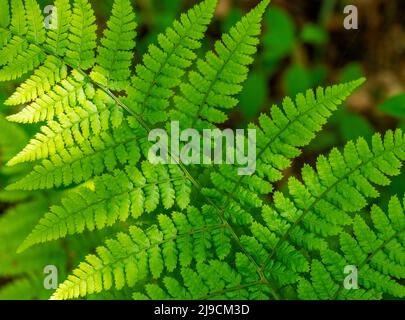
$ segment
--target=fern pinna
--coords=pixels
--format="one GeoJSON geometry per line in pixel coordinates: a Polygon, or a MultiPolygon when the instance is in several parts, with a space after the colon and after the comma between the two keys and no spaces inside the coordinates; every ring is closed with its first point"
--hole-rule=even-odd
{"type": "MultiPolygon", "coordinates": [[[[144,299],[367,299],[405,297],[405,228],[404,203],[397,196],[393,197],[387,210],[369,205],[400,171],[405,155],[405,136],[400,130],[374,135],[370,144],[361,138],[318,158],[315,167],[304,165],[300,177],[289,177],[287,190],[277,190],[276,183],[283,179],[284,172],[323,127],[331,115],[364,80],[310,90],[271,108],[249,127],[257,132],[257,168],[252,176],[238,176],[237,165],[197,166],[150,164],[147,157],[149,147],[148,134],[154,128],[166,128],[170,121],[179,121],[182,128],[215,128],[227,120],[229,111],[238,104],[237,98],[259,45],[262,18],[270,0],[264,0],[217,41],[213,50],[198,58],[201,41],[216,11],[216,0],[206,0],[194,6],[157,37],[157,43],[150,46],[140,62],[133,68],[136,27],[136,18],[130,0],[115,0],[110,17],[102,37],[98,40],[94,13],[88,0],[56,0],[53,16],[57,26],[48,30],[43,29],[40,9],[35,0],[1,0],[1,59],[0,80],[7,81],[28,75],[5,104],[25,107],[7,119],[17,123],[42,123],[40,130],[7,164],[33,163],[33,170],[8,186],[7,192],[61,190],[61,203],[50,207],[18,248],[22,254],[35,250],[43,252],[46,241],[56,245],[58,238],[79,239],[81,235],[104,230],[109,239],[84,258],[52,295],[53,299],[93,297],[109,290],[121,290],[125,298],[144,299]],[[358,268],[359,288],[351,291],[343,287],[346,265],[354,265],[358,268]]],[[[10,217],[20,220],[16,212],[10,217]]]]}

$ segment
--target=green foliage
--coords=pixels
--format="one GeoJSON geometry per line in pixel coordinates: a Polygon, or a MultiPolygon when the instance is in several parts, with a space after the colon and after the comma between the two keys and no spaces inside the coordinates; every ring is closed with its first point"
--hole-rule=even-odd
{"type": "Polygon", "coordinates": [[[96,29],[94,12],[90,4],[87,0],[75,0],[74,2],[70,24],[70,34],[68,40],[69,40],[66,53],[66,62],[80,69],[88,69],[93,66],[95,61],[94,52],[96,45],[96,29]]]}
{"type": "Polygon", "coordinates": [[[396,117],[405,118],[405,109],[404,104],[405,106],[405,94],[400,94],[395,96],[394,96],[389,99],[380,105],[379,108],[380,110],[389,114],[396,117]]]}
{"type": "MultiPolygon", "coordinates": [[[[106,78],[106,85],[111,88],[116,89],[124,88],[131,74],[130,68],[133,57],[132,51],[135,46],[136,28],[135,15],[131,8],[130,1],[123,0],[115,2],[112,11],[112,15],[107,24],[108,28],[104,31],[104,36],[101,41],[102,45],[98,47],[97,65],[93,72],[106,78]]],[[[92,76],[97,79],[97,74],[92,76]]]]}
{"type": "Polygon", "coordinates": [[[46,45],[46,49],[53,53],[57,56],[64,56],[69,45],[69,34],[70,22],[72,18],[71,7],[69,0],[55,0],[54,6],[55,6],[57,10],[52,12],[52,23],[56,24],[56,29],[50,29],[47,33],[46,45]]]}
{"type": "MultiPolygon", "coordinates": [[[[8,105],[26,105],[21,111],[8,117],[8,121],[20,123],[43,123],[38,132],[28,143],[26,134],[17,134],[22,151],[10,147],[11,136],[0,140],[0,146],[6,156],[1,160],[17,170],[7,181],[9,185],[0,196],[10,202],[23,199],[24,203],[7,211],[0,221],[1,244],[0,276],[13,279],[0,293],[0,297],[14,297],[22,291],[38,287],[41,270],[45,265],[56,264],[65,280],[52,295],[52,299],[68,299],[84,297],[101,297],[105,291],[111,291],[111,297],[143,299],[291,299],[367,299],[404,297],[404,209],[396,197],[391,200],[387,215],[375,205],[368,214],[368,206],[381,195],[379,190],[400,174],[405,155],[405,137],[401,130],[373,135],[370,144],[363,138],[348,142],[342,150],[334,149],[327,155],[319,156],[314,167],[305,163],[300,176],[288,178],[288,190],[282,191],[277,187],[292,162],[322,129],[332,114],[365,79],[361,79],[314,90],[306,90],[322,76],[322,69],[308,71],[297,65],[286,76],[287,90],[296,98],[285,98],[280,106],[274,105],[248,126],[257,132],[257,153],[256,172],[250,176],[238,176],[236,164],[200,168],[177,165],[153,165],[147,161],[150,129],[168,127],[168,120],[179,120],[181,128],[214,128],[228,120],[228,113],[238,105],[237,96],[248,76],[248,70],[258,49],[261,26],[269,1],[265,0],[243,17],[201,59],[196,56],[216,7],[216,0],[206,0],[194,6],[157,37],[157,45],[151,44],[139,64],[132,68],[136,29],[135,15],[129,0],[115,0],[107,26],[98,44],[94,12],[87,0],[56,0],[58,28],[44,32],[39,26],[39,8],[34,0],[11,0],[11,17],[4,10],[0,27],[4,43],[0,49],[3,59],[0,79],[4,81],[27,76],[7,101],[8,105]],[[345,265],[356,265],[359,271],[359,291],[347,291],[343,287],[345,265]],[[71,263],[78,266],[71,272],[71,263]],[[48,207],[48,202],[60,204],[48,207]]],[[[277,27],[290,36],[286,39],[266,40],[265,46],[280,45],[273,56],[268,57],[273,63],[284,57],[295,45],[295,32],[284,14],[273,10],[269,16],[280,22],[277,27]]],[[[306,41],[317,44],[325,40],[311,28],[304,33],[306,41]]],[[[17,126],[7,122],[13,132],[20,132],[17,126]]]]}
{"type": "Polygon", "coordinates": [[[247,80],[242,92],[239,97],[239,103],[243,113],[249,118],[255,117],[260,110],[264,104],[268,95],[268,90],[267,81],[265,76],[263,72],[257,72],[251,74],[247,80]]]}
{"type": "Polygon", "coordinates": [[[268,26],[269,30],[264,40],[264,45],[266,49],[265,57],[269,62],[276,63],[281,59],[288,55],[293,50],[295,43],[295,28],[294,23],[289,15],[282,10],[276,8],[272,8],[268,10],[266,19],[268,20],[268,26]]]}
{"type": "Polygon", "coordinates": [[[230,109],[236,106],[238,100],[232,97],[240,92],[242,88],[241,84],[247,79],[248,67],[253,61],[252,55],[256,52],[259,41],[257,37],[260,33],[260,24],[261,18],[266,7],[264,2],[243,18],[230,30],[228,34],[223,35],[222,40],[215,43],[215,53],[211,51],[206,54],[205,60],[198,60],[196,64],[198,71],[190,71],[188,78],[190,81],[180,85],[181,94],[173,98],[175,111],[171,113],[171,119],[180,121],[184,128],[192,128],[201,129],[209,127],[211,124],[224,123],[227,119],[227,115],[221,109],[230,109]]]}
{"type": "Polygon", "coordinates": [[[223,247],[228,244],[223,241],[228,238],[221,231],[224,227],[220,222],[218,218],[207,211],[203,217],[197,209],[189,207],[186,214],[174,212],[171,217],[164,215],[158,215],[159,226],[153,225],[145,231],[135,226],[130,227],[128,234],[119,233],[116,240],[108,240],[105,246],[96,248],[97,255],[88,255],[86,259],[60,287],[53,296],[54,299],[60,299],[73,298],[110,289],[112,286],[120,290],[124,285],[133,286],[148,277],[159,279],[163,272],[172,272],[179,265],[186,267],[193,261],[206,261],[211,254],[208,250],[211,246],[216,247],[218,252],[223,252],[223,247]]]}
{"type": "Polygon", "coordinates": [[[183,173],[175,166],[168,168],[164,167],[154,168],[148,163],[143,162],[141,171],[133,167],[128,166],[123,170],[117,170],[112,174],[103,175],[95,178],[91,187],[85,186],[75,190],[61,200],[63,206],[54,206],[49,213],[44,216],[23,244],[19,250],[24,250],[29,246],[42,242],[58,239],[69,234],[81,233],[85,230],[101,229],[112,225],[118,221],[126,221],[130,215],[134,218],[139,218],[145,211],[149,213],[155,211],[160,201],[166,210],[173,207],[176,201],[179,207],[183,209],[189,204],[190,182],[185,178],[183,173]]]}
{"type": "Polygon", "coordinates": [[[403,249],[404,242],[405,220],[404,207],[395,195],[390,201],[387,215],[380,207],[373,205],[370,215],[371,221],[367,222],[363,217],[356,216],[353,223],[354,235],[344,232],[340,234],[338,251],[326,250],[322,253],[322,263],[318,260],[313,260],[311,268],[311,280],[302,279],[298,288],[300,298],[307,299],[368,299],[381,298],[382,293],[401,298],[405,297],[405,288],[398,279],[403,279],[405,272],[405,253],[403,249]],[[346,276],[341,272],[351,262],[358,266],[358,272],[362,275],[359,279],[360,290],[346,291],[339,285],[346,276]],[[323,284],[328,283],[328,288],[323,284]]]}
{"type": "Polygon", "coordinates": [[[320,27],[320,26],[313,24],[308,24],[306,25],[305,25],[301,33],[301,38],[304,43],[307,43],[317,45],[321,45],[325,44],[328,40],[328,35],[325,30],[320,27]]]}
{"type": "Polygon", "coordinates": [[[169,100],[174,95],[174,88],[180,85],[180,80],[186,69],[190,67],[197,56],[194,52],[201,46],[200,42],[203,37],[208,25],[212,18],[216,4],[216,0],[207,0],[193,7],[187,14],[183,14],[179,21],[175,21],[172,26],[167,29],[165,33],[158,36],[159,47],[155,45],[150,45],[148,52],[143,57],[143,64],[136,66],[136,75],[132,77],[130,86],[128,86],[128,96],[125,102],[129,105],[131,110],[144,118],[147,123],[154,124],[167,120],[167,109],[170,105],[169,100]]]}

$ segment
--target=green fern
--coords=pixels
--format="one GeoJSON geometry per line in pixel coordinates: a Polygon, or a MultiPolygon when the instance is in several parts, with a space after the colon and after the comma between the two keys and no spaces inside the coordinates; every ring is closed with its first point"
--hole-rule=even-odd
{"type": "Polygon", "coordinates": [[[0,81],[26,77],[5,104],[12,106],[26,105],[19,112],[8,117],[9,121],[19,123],[42,123],[40,130],[28,143],[24,134],[22,151],[12,148],[4,159],[10,167],[30,169],[14,175],[0,198],[16,199],[34,195],[35,203],[60,202],[48,209],[32,208],[29,202],[6,214],[0,224],[0,230],[8,240],[0,246],[0,253],[19,250],[20,255],[3,256],[0,266],[0,276],[14,276],[31,271],[37,274],[14,281],[0,292],[0,297],[13,296],[38,285],[38,269],[52,256],[59,258],[73,250],[76,254],[74,261],[62,261],[61,268],[66,271],[72,263],[78,265],[52,295],[52,299],[69,299],[83,297],[102,297],[105,291],[111,291],[111,297],[142,299],[374,299],[405,296],[404,210],[396,196],[391,199],[388,216],[374,204],[369,215],[367,207],[380,197],[380,188],[388,185],[392,177],[399,175],[405,156],[405,136],[400,130],[373,135],[370,146],[363,138],[348,143],[341,151],[334,149],[326,156],[319,156],[315,168],[304,164],[300,177],[288,178],[288,190],[280,191],[276,185],[302,149],[313,140],[332,114],[365,79],[309,91],[274,106],[248,127],[257,131],[257,155],[256,172],[250,176],[238,176],[238,165],[221,165],[217,166],[153,165],[147,161],[149,146],[148,135],[153,128],[169,127],[169,121],[179,121],[181,128],[216,128],[228,119],[228,112],[238,104],[237,95],[241,90],[260,42],[261,22],[269,1],[264,0],[231,28],[202,59],[196,56],[216,7],[216,0],[206,0],[194,6],[157,37],[157,45],[150,45],[141,62],[133,67],[136,30],[136,17],[129,0],[115,0],[110,18],[101,38],[97,38],[94,12],[88,0],[56,0],[58,28],[44,31],[37,1],[1,0],[0,5],[7,9],[0,14],[0,81]],[[358,266],[360,290],[347,290],[343,288],[344,268],[348,265],[358,266]],[[9,262],[17,257],[23,267],[12,269],[9,262]],[[39,258],[36,266],[27,266],[26,259],[39,258]],[[28,211],[34,211],[26,220],[16,218],[28,211]],[[3,223],[14,228],[1,228],[3,223]]]}
{"type": "Polygon", "coordinates": [[[136,74],[131,80],[131,84],[128,88],[128,98],[124,100],[129,106],[131,110],[137,114],[142,116],[147,123],[155,124],[166,120],[167,116],[165,112],[169,106],[169,100],[174,94],[174,90],[179,84],[185,69],[189,68],[196,57],[195,51],[201,46],[200,41],[203,37],[209,23],[212,18],[216,4],[216,0],[206,0],[190,10],[187,14],[183,14],[179,21],[175,21],[172,26],[167,29],[165,33],[158,36],[158,40],[159,46],[151,44],[148,51],[143,57],[143,64],[136,66],[136,74]]]}
{"type": "Polygon", "coordinates": [[[112,11],[112,15],[107,24],[109,28],[104,32],[104,36],[101,40],[102,46],[98,47],[97,65],[94,69],[93,79],[99,76],[106,78],[106,86],[114,90],[124,89],[131,74],[130,69],[133,56],[132,50],[135,46],[136,28],[135,15],[132,10],[130,2],[124,0],[115,2],[112,11]]]}
{"type": "Polygon", "coordinates": [[[224,227],[216,217],[203,217],[199,211],[194,208],[190,207],[186,215],[181,213],[173,213],[172,218],[164,215],[158,215],[159,226],[153,226],[144,231],[138,227],[131,226],[128,234],[121,233],[117,235],[117,240],[108,240],[105,247],[97,247],[97,255],[90,255],[86,257],[86,261],[63,283],[53,296],[54,299],[67,298],[73,298],[114,288],[121,289],[126,284],[132,286],[148,277],[158,279],[164,270],[171,272],[179,265],[188,266],[193,261],[205,261],[210,255],[208,248],[213,246],[222,251],[222,247],[227,244],[222,241],[227,238],[222,231],[224,227]],[[206,234],[213,239],[206,238],[206,234]]]}
{"type": "Polygon", "coordinates": [[[371,222],[367,223],[363,217],[356,216],[353,223],[354,235],[345,232],[340,234],[340,246],[339,251],[325,250],[322,254],[322,262],[314,259],[311,266],[311,280],[302,279],[298,288],[300,299],[356,299],[381,298],[383,294],[401,298],[405,297],[405,286],[398,280],[404,278],[405,270],[405,253],[403,249],[405,233],[405,219],[404,207],[395,195],[389,202],[388,215],[375,204],[371,210],[371,222]],[[342,290],[341,284],[345,276],[342,272],[342,268],[350,263],[356,265],[361,276],[359,280],[361,290],[342,290]],[[325,281],[331,285],[326,289],[320,282],[325,281]],[[319,277],[320,273],[324,274],[324,280],[319,277]]]}
{"type": "Polygon", "coordinates": [[[262,15],[268,3],[264,2],[240,21],[226,34],[222,37],[222,41],[217,41],[215,44],[216,53],[210,51],[206,55],[206,60],[199,59],[196,64],[197,71],[193,70],[189,72],[188,77],[189,83],[184,83],[180,85],[182,94],[178,95],[173,98],[174,110],[171,111],[171,119],[180,122],[184,128],[192,128],[201,129],[210,127],[212,124],[225,122],[227,116],[223,112],[217,109],[230,109],[236,106],[238,102],[233,96],[239,93],[242,88],[241,84],[246,80],[248,72],[248,67],[253,61],[252,55],[256,52],[256,48],[259,43],[258,37],[260,33],[260,23],[262,15]]]}
{"type": "Polygon", "coordinates": [[[91,189],[84,186],[62,199],[62,206],[55,206],[51,208],[51,212],[45,215],[24,243],[20,249],[24,250],[31,245],[64,237],[68,234],[82,233],[85,229],[91,231],[113,225],[118,221],[125,221],[130,217],[139,218],[145,211],[149,213],[155,211],[160,201],[165,209],[169,209],[173,207],[175,200],[181,209],[188,207],[191,187],[189,182],[178,167],[171,167],[168,171],[166,167],[154,168],[148,163],[144,161],[141,171],[129,166],[124,170],[116,170],[113,175],[105,175],[95,178],[91,189]]]}

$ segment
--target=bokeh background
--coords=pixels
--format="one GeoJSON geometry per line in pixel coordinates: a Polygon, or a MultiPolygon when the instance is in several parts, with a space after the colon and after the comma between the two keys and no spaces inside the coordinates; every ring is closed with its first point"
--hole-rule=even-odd
{"type": "MultiPolygon", "coordinates": [[[[369,139],[373,132],[382,132],[399,127],[405,128],[405,0],[273,0],[271,7],[265,15],[261,47],[243,91],[240,95],[240,105],[234,111],[225,127],[241,128],[254,119],[262,112],[267,112],[272,104],[281,102],[284,96],[292,96],[307,89],[356,79],[363,76],[367,77],[367,83],[353,95],[333,117],[325,129],[295,163],[286,175],[297,174],[304,162],[314,164],[316,156],[335,147],[340,147],[348,140],[362,136],[369,139]],[[343,25],[345,5],[357,5],[359,16],[359,30],[346,30],[343,25]]],[[[75,265],[94,245],[102,235],[75,237],[60,244],[48,244],[46,250],[37,251],[33,249],[23,255],[15,255],[15,249],[41,216],[30,215],[20,226],[9,222],[25,212],[46,212],[47,206],[61,195],[56,192],[35,193],[35,200],[30,202],[34,195],[30,193],[5,191],[4,187],[16,178],[29,170],[29,165],[22,165],[15,168],[8,168],[3,165],[13,155],[18,152],[39,127],[33,126],[16,126],[5,121],[4,116],[17,111],[2,104],[13,91],[18,83],[10,82],[0,84],[0,285],[0,298],[45,298],[51,294],[41,287],[37,271],[44,267],[41,258],[51,260],[67,269],[75,265]],[[60,254],[60,246],[68,248],[65,256],[60,254]]],[[[139,62],[148,45],[182,12],[195,4],[196,0],[136,0],[134,4],[139,25],[135,62],[139,62]]],[[[226,32],[242,15],[257,4],[259,0],[220,0],[215,19],[209,30],[200,54],[211,48],[222,32],[226,32]]],[[[112,0],[91,0],[96,13],[100,36],[105,26],[112,4],[112,0]]],[[[394,179],[379,201],[382,205],[390,194],[404,195],[405,191],[405,173],[394,179]]],[[[38,0],[42,8],[53,2],[38,0]]],[[[285,180],[278,187],[284,188],[285,180]]]]}

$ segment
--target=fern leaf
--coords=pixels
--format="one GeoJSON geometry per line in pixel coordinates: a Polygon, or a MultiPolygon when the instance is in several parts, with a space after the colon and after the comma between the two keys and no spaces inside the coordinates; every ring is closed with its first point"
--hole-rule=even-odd
{"type": "Polygon", "coordinates": [[[65,55],[67,48],[69,44],[69,29],[72,18],[71,19],[72,14],[70,5],[69,0],[55,0],[54,7],[57,10],[53,10],[51,18],[53,24],[56,20],[56,29],[52,29],[47,32],[46,45],[47,48],[56,55],[62,57],[65,55]]]}
{"type": "Polygon", "coordinates": [[[107,240],[105,246],[97,248],[97,255],[89,255],[65,282],[61,284],[52,297],[54,299],[64,299],[73,298],[103,291],[112,288],[121,289],[126,285],[133,286],[148,277],[159,279],[164,270],[172,271],[179,262],[185,266],[198,257],[193,257],[192,250],[194,241],[199,241],[199,234],[208,234],[212,230],[224,228],[219,222],[208,225],[204,223],[204,219],[192,220],[195,215],[195,209],[189,208],[188,214],[174,213],[171,219],[163,214],[158,217],[159,227],[155,225],[144,231],[137,227],[131,226],[128,234],[119,233],[116,240],[107,240]],[[198,226],[200,220],[203,224],[198,226]]]}
{"type": "MultiPolygon", "coordinates": [[[[345,146],[343,153],[335,149],[330,154],[328,158],[321,156],[317,162],[317,172],[309,166],[304,166],[302,173],[303,183],[292,177],[288,182],[290,198],[278,192],[274,196],[274,208],[264,206],[263,217],[268,230],[264,229],[268,236],[261,239],[262,245],[270,252],[262,267],[273,277],[285,277],[279,270],[298,270],[305,271],[308,267],[306,260],[295,248],[304,248],[310,251],[317,250],[325,250],[327,246],[324,238],[341,234],[343,226],[353,225],[352,219],[349,214],[358,212],[366,206],[369,198],[376,198],[379,194],[375,187],[388,185],[391,177],[399,174],[402,165],[401,161],[405,160],[405,140],[402,132],[399,130],[394,133],[389,131],[382,140],[379,134],[374,135],[371,150],[364,140],[360,138],[356,143],[350,142],[345,146]],[[294,263],[293,255],[297,257],[297,263],[294,263]]],[[[254,226],[252,230],[253,235],[257,234],[254,226]]]]}
{"type": "MultiPolygon", "coordinates": [[[[26,103],[30,101],[36,100],[40,95],[43,100],[45,94],[50,92],[54,85],[67,78],[67,67],[62,61],[52,56],[48,56],[43,65],[36,69],[33,75],[17,88],[15,92],[5,102],[6,105],[18,105],[26,103]]],[[[26,116],[22,121],[16,121],[19,122],[33,122],[33,120],[29,121],[26,116]]],[[[16,117],[11,116],[8,120],[14,121],[16,117]]],[[[35,117],[30,115],[29,119],[33,119],[35,117]]],[[[58,91],[56,87],[54,91],[58,91]]],[[[41,120],[44,120],[42,116],[41,120]]]]}
{"type": "MultiPolygon", "coordinates": [[[[53,86],[51,90],[41,95],[31,104],[26,107],[17,114],[9,116],[7,120],[22,123],[34,123],[54,119],[56,115],[65,113],[72,108],[71,107],[78,103],[84,104],[87,100],[86,96],[94,97],[94,86],[87,82],[85,77],[76,70],[72,70],[70,76],[65,76],[66,68],[62,63],[59,67],[62,74],[60,75],[61,81],[53,86]]],[[[39,88],[38,81],[42,80],[42,77],[53,77],[50,73],[43,68],[47,68],[47,63],[45,61],[44,65],[37,69],[39,73],[44,69],[44,74],[41,73],[41,79],[35,78],[34,83],[30,82],[30,86],[26,87],[21,90],[32,89],[34,92],[40,90],[39,88]]],[[[19,96],[18,92],[10,98],[13,102],[15,96],[17,100],[19,96]]],[[[60,76],[55,74],[55,78],[60,76]]],[[[57,73],[59,70],[55,70],[57,73]]]]}
{"type": "Polygon", "coordinates": [[[257,141],[256,172],[250,176],[237,176],[237,168],[225,165],[221,166],[211,174],[211,180],[215,188],[207,188],[202,190],[205,195],[216,202],[223,211],[223,215],[239,225],[248,225],[253,221],[250,212],[251,208],[260,208],[263,203],[259,196],[269,194],[272,190],[272,184],[282,179],[282,171],[289,167],[292,159],[300,155],[300,148],[308,144],[322,128],[332,113],[345,98],[365,80],[361,79],[350,83],[329,87],[324,90],[320,87],[315,93],[311,90],[307,91],[305,97],[302,93],[297,96],[295,104],[289,97],[285,99],[281,108],[275,105],[271,109],[271,118],[263,113],[259,119],[260,127],[252,124],[249,128],[257,130],[257,141]]]}
{"type": "Polygon", "coordinates": [[[195,269],[189,268],[182,268],[180,272],[181,276],[180,281],[172,277],[167,276],[161,281],[163,285],[155,284],[146,284],[144,287],[144,292],[135,292],[132,297],[136,300],[156,299],[161,300],[192,300],[190,299],[204,300],[209,298],[222,300],[229,299],[249,299],[250,295],[252,291],[258,287],[263,285],[256,281],[256,288],[252,282],[248,284],[250,288],[246,290],[243,277],[239,271],[230,267],[227,263],[215,260],[212,260],[207,263],[198,263],[195,269]]]}
{"type": "Polygon", "coordinates": [[[74,183],[77,184],[88,180],[93,176],[102,174],[105,172],[111,172],[120,165],[136,165],[139,160],[141,155],[137,133],[132,130],[125,122],[120,127],[112,132],[108,131],[103,132],[97,137],[90,137],[89,141],[84,142],[79,146],[75,146],[66,150],[62,150],[56,154],[45,160],[39,165],[35,166],[33,171],[28,175],[14,184],[8,187],[9,190],[25,190],[48,189],[55,187],[68,186],[74,183]]]}
{"type": "Polygon", "coordinates": [[[104,32],[104,36],[101,40],[101,44],[98,48],[97,64],[93,71],[91,76],[95,79],[103,76],[106,80],[106,86],[114,90],[124,89],[127,84],[130,76],[130,67],[133,56],[132,50],[135,48],[136,27],[135,16],[133,9],[129,0],[115,0],[113,5],[112,14],[107,24],[108,28],[104,32]]]}
{"type": "Polygon", "coordinates": [[[242,83],[246,80],[248,71],[248,66],[253,62],[252,55],[256,53],[256,48],[259,43],[258,36],[261,30],[261,22],[264,11],[270,1],[263,1],[232,28],[228,34],[223,35],[222,40],[215,43],[216,53],[212,52],[207,53],[205,60],[198,59],[197,66],[198,71],[190,71],[188,77],[188,82],[181,84],[180,87],[182,94],[174,96],[174,105],[175,109],[171,113],[171,118],[179,122],[183,128],[193,128],[200,129],[211,127],[213,123],[222,123],[228,118],[220,109],[229,109],[234,107],[238,101],[233,97],[241,91],[242,87],[242,83]]]}
{"type": "Polygon", "coordinates": [[[37,44],[42,44],[45,40],[45,29],[43,25],[43,17],[41,13],[40,8],[38,4],[35,0],[25,0],[25,8],[27,16],[28,27],[28,31],[26,36],[28,40],[33,42],[37,44]]]}
{"type": "Polygon", "coordinates": [[[94,191],[84,186],[62,199],[62,205],[52,207],[50,212],[45,215],[24,242],[19,250],[22,251],[35,244],[61,238],[88,230],[102,229],[119,221],[126,221],[129,217],[138,218],[145,212],[149,213],[155,210],[161,201],[166,210],[173,207],[176,197],[182,199],[178,203],[181,210],[187,206],[189,201],[184,201],[185,196],[189,199],[191,189],[183,174],[178,168],[172,167],[170,171],[163,167],[156,168],[145,162],[142,166],[142,171],[128,165],[125,171],[116,170],[113,175],[103,175],[94,179],[94,191]],[[185,185],[186,189],[173,185],[177,181],[185,185]]]}
{"type": "Polygon", "coordinates": [[[59,121],[49,121],[47,126],[41,128],[42,132],[37,134],[24,149],[9,162],[9,165],[14,165],[18,163],[46,158],[65,148],[86,143],[91,136],[97,136],[111,128],[116,128],[120,126],[123,119],[123,115],[121,110],[117,108],[110,110],[108,107],[108,97],[99,92],[102,98],[92,101],[86,99],[82,105],[67,109],[67,114],[59,114],[59,121]]]}
{"type": "Polygon", "coordinates": [[[27,24],[25,10],[22,0],[11,0],[11,31],[18,35],[25,35],[27,32],[27,24]]]}
{"type": "Polygon", "coordinates": [[[395,195],[389,202],[388,215],[375,204],[371,211],[371,222],[367,224],[364,219],[357,215],[353,224],[353,235],[346,233],[340,234],[340,251],[326,250],[322,253],[322,261],[312,261],[311,280],[301,279],[298,293],[302,299],[375,299],[385,295],[401,298],[405,297],[405,287],[401,280],[405,278],[405,252],[404,248],[405,230],[405,216],[404,207],[395,195]],[[348,265],[357,267],[357,279],[359,288],[344,289],[344,279],[348,276],[343,272],[348,265]],[[332,290],[325,292],[320,291],[321,284],[316,280],[321,274],[325,275],[323,286],[328,285],[332,290]]]}
{"type": "Polygon", "coordinates": [[[71,22],[69,41],[66,54],[66,60],[77,68],[86,70],[92,67],[95,61],[96,35],[96,31],[97,27],[95,23],[95,19],[94,12],[88,0],[75,0],[74,2],[71,22]]]}
{"type": "Polygon", "coordinates": [[[142,115],[147,122],[153,124],[167,120],[167,115],[165,112],[169,105],[169,100],[172,96],[174,87],[178,86],[185,71],[196,57],[194,51],[200,47],[200,42],[213,15],[216,5],[217,0],[205,0],[181,16],[180,20],[174,22],[172,26],[167,29],[165,33],[158,36],[158,40],[160,47],[153,45],[149,47],[148,53],[143,56],[143,64],[136,67],[136,75],[132,79],[132,86],[128,90],[128,104],[133,112],[142,115]]]}

